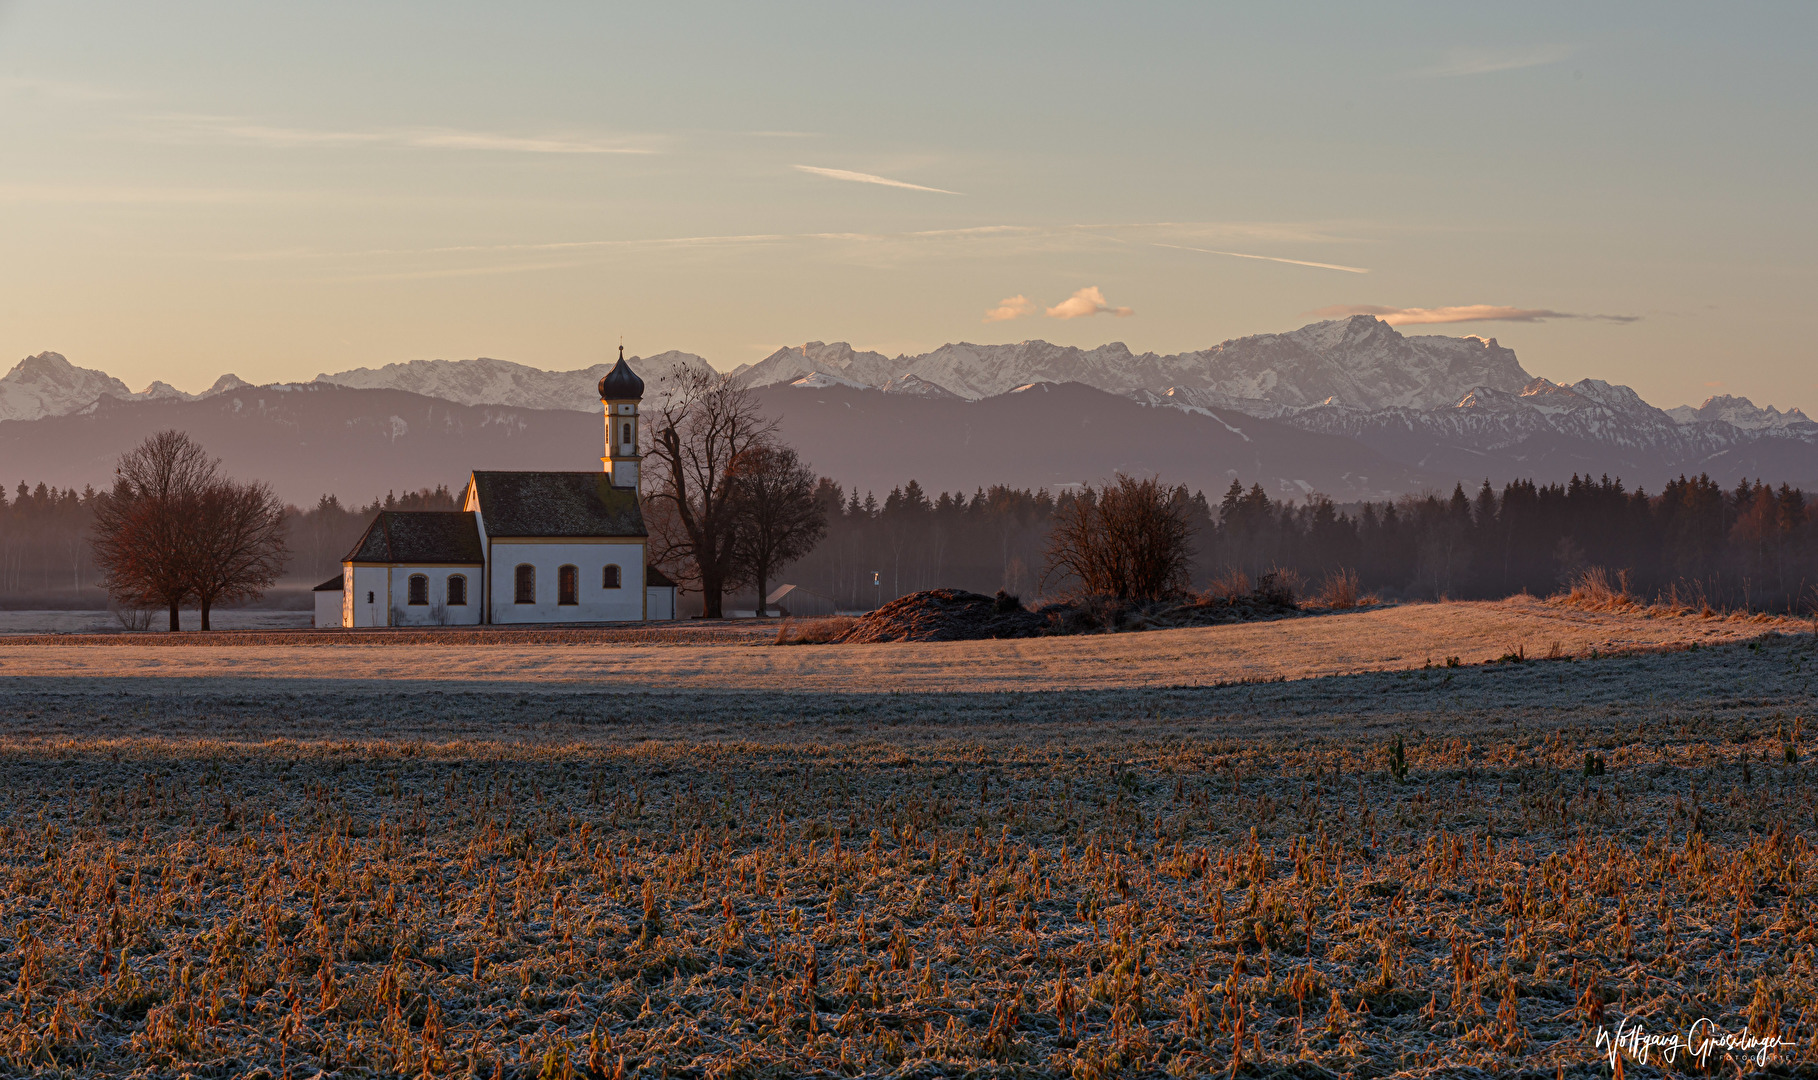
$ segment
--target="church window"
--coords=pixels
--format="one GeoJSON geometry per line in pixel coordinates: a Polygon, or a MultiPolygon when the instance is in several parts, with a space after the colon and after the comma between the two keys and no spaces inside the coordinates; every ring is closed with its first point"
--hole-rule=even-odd
{"type": "Polygon", "coordinates": [[[519,564],[515,569],[515,604],[535,604],[536,598],[535,567],[529,564],[519,564]]]}
{"type": "Polygon", "coordinates": [[[428,580],[425,574],[413,574],[408,578],[407,595],[407,604],[414,606],[423,606],[428,604],[428,580]]]}
{"type": "Polygon", "coordinates": [[[609,589],[616,589],[621,587],[621,568],[617,565],[606,565],[603,572],[603,587],[609,589]]]}
{"type": "Polygon", "coordinates": [[[564,565],[558,569],[558,605],[578,605],[578,568],[572,565],[564,565]]]}
{"type": "Polygon", "coordinates": [[[465,576],[457,574],[449,577],[447,581],[447,598],[446,602],[448,606],[465,606],[467,602],[467,580],[465,576]]]}
{"type": "Polygon", "coordinates": [[[632,442],[632,425],[628,422],[622,425],[622,431],[621,442],[629,446],[632,442]]]}

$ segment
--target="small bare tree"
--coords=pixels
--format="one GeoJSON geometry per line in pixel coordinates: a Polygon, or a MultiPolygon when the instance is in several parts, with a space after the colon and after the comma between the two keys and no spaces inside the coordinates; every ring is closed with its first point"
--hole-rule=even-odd
{"type": "Polygon", "coordinates": [[[194,594],[188,564],[199,501],[206,490],[220,482],[219,465],[183,432],[168,430],[153,435],[118,460],[114,489],[97,504],[92,541],[96,562],[103,573],[102,585],[118,605],[125,607],[163,607],[168,610],[170,631],[180,630],[180,604],[194,594]]]}
{"type": "Polygon", "coordinates": [[[1044,566],[1043,584],[1053,577],[1077,577],[1086,593],[1140,601],[1162,600],[1185,592],[1189,581],[1193,529],[1189,495],[1184,487],[1169,489],[1158,478],[1138,479],[1119,473],[1114,482],[1096,489],[1088,488],[1057,508],[1044,566]]]}
{"type": "Polygon", "coordinates": [[[752,393],[710,367],[679,367],[663,378],[648,428],[650,441],[645,457],[650,466],[646,499],[654,560],[679,581],[701,591],[703,618],[723,617],[723,593],[742,584],[739,556],[740,509],[729,471],[740,455],[769,442],[776,425],[760,415],[752,393]]]}
{"type": "Polygon", "coordinates": [[[119,459],[114,490],[97,506],[92,543],[105,588],[119,607],[166,607],[171,631],[180,630],[180,604],[195,599],[201,608],[201,629],[210,629],[210,609],[217,603],[257,597],[277,579],[286,558],[282,505],[266,483],[238,483],[222,476],[219,463],[184,433],[172,430],[157,433],[119,459]]]}
{"type": "Polygon", "coordinates": [[[206,488],[197,501],[197,512],[193,527],[194,541],[185,560],[192,593],[199,603],[201,630],[210,630],[210,609],[218,603],[257,598],[277,580],[288,558],[283,505],[267,483],[222,480],[206,488]]]}
{"type": "Polygon", "coordinates": [[[728,473],[735,493],[738,521],[737,544],[738,560],[757,588],[756,615],[767,616],[767,591],[774,572],[808,554],[827,532],[826,510],[816,498],[817,477],[790,447],[774,444],[759,444],[736,457],[728,473]]]}

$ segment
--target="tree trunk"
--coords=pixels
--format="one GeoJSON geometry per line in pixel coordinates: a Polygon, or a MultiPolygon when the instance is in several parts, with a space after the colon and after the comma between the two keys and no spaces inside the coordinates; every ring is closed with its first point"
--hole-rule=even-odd
{"type": "Polygon", "coordinates": [[[180,631],[180,625],[179,604],[175,601],[171,601],[169,605],[169,632],[176,632],[180,631]]]}
{"type": "Polygon", "coordinates": [[[756,583],[757,587],[756,614],[757,618],[763,618],[768,616],[766,599],[767,593],[768,568],[760,562],[756,568],[756,583]]]}
{"type": "Polygon", "coordinates": [[[702,599],[702,618],[713,619],[723,618],[723,578],[716,572],[703,568],[701,577],[702,599]]]}
{"type": "Polygon", "coordinates": [[[199,601],[200,617],[200,629],[207,632],[210,628],[210,610],[211,604],[208,599],[204,598],[199,601]]]}

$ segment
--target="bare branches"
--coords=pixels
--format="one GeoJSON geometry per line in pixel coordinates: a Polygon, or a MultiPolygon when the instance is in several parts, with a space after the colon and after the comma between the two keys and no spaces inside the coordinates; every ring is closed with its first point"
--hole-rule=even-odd
{"type": "Polygon", "coordinates": [[[1088,594],[1140,600],[1159,600],[1180,594],[1188,587],[1193,533],[1190,496],[1184,487],[1169,489],[1156,478],[1139,480],[1120,473],[1114,483],[1082,492],[1057,507],[1043,577],[1076,577],[1088,594]]]}
{"type": "Polygon", "coordinates": [[[265,482],[240,483],[224,480],[207,488],[198,500],[194,525],[195,542],[186,561],[191,589],[200,604],[202,630],[210,629],[209,614],[214,604],[258,597],[278,579],[288,558],[283,504],[265,482]]]}
{"type": "Polygon", "coordinates": [[[736,543],[738,560],[757,587],[757,615],[765,616],[768,590],[773,573],[808,554],[827,532],[826,509],[816,497],[817,477],[790,447],[762,443],[735,458],[729,473],[740,522],[736,543]]]}
{"type": "Polygon", "coordinates": [[[743,453],[770,443],[776,423],[761,416],[751,392],[711,368],[687,367],[664,376],[648,428],[650,442],[646,451],[651,487],[646,496],[650,521],[653,559],[684,584],[700,589],[705,617],[720,618],[724,591],[742,583],[738,555],[738,513],[735,485],[727,478],[734,461],[743,453]]]}
{"type": "Polygon", "coordinates": [[[171,631],[179,630],[179,605],[192,599],[200,604],[202,629],[209,629],[209,609],[218,602],[257,597],[277,579],[287,556],[282,505],[266,483],[239,483],[221,476],[219,464],[183,432],[160,431],[120,458],[114,490],[97,505],[93,542],[96,561],[104,573],[102,584],[119,605],[133,607],[163,606],[169,611],[171,631]]]}

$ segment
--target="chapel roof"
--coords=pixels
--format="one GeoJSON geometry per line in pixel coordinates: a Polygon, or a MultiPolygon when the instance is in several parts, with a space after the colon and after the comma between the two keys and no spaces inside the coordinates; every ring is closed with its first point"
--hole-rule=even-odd
{"type": "Polygon", "coordinates": [[[602,400],[641,400],[644,392],[644,383],[625,361],[621,344],[618,362],[599,383],[599,393],[602,400]]]}
{"type": "Polygon", "coordinates": [[[337,575],[314,587],[311,592],[344,591],[344,582],[342,573],[337,575]]]}
{"type": "Polygon", "coordinates": [[[653,564],[647,564],[645,574],[645,583],[647,587],[674,587],[676,583],[653,564]]]}
{"type": "Polygon", "coordinates": [[[647,535],[637,489],[612,485],[610,474],[598,470],[570,472],[473,472],[472,483],[488,537],[643,537],[647,535]]]}
{"type": "Polygon", "coordinates": [[[459,511],[382,511],[377,514],[360,540],[343,561],[367,563],[484,565],[484,554],[474,513],[459,511]]]}

